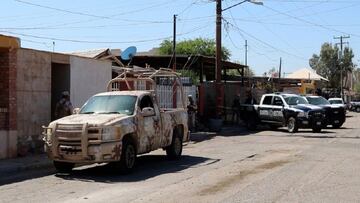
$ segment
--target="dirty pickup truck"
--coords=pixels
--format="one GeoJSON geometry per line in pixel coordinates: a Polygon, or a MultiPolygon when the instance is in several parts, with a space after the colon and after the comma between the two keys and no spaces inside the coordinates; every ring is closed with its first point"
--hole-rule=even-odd
{"type": "Polygon", "coordinates": [[[180,79],[178,75],[170,70],[166,69],[155,70],[147,68],[140,71],[135,71],[131,69],[124,69],[122,74],[110,81],[108,85],[108,92],[100,93],[91,97],[76,114],[59,119],[50,123],[48,127],[43,127],[44,133],[45,149],[48,155],[53,161],[54,165],[58,172],[70,172],[76,164],[112,163],[116,169],[124,173],[131,172],[135,165],[137,155],[146,153],[161,148],[165,150],[169,158],[174,159],[181,158],[183,143],[189,141],[189,136],[186,106],[180,79]],[[156,91],[156,77],[172,77],[177,83],[177,88],[181,92],[177,94],[181,96],[178,101],[181,107],[173,108],[160,108],[156,91]],[[145,90],[138,90],[137,84],[142,81],[145,85],[145,90]],[[120,91],[121,88],[126,89],[120,91]]]}
{"type": "Polygon", "coordinates": [[[324,128],[325,112],[322,108],[310,104],[302,97],[294,94],[274,93],[272,94],[264,94],[262,97],[259,105],[249,105],[245,104],[240,106],[240,114],[245,122],[248,128],[252,130],[255,129],[258,124],[262,123],[270,125],[271,128],[275,128],[283,126],[287,127],[288,132],[293,133],[297,132],[299,128],[311,128],[315,132],[321,132],[322,128],[324,128]]]}

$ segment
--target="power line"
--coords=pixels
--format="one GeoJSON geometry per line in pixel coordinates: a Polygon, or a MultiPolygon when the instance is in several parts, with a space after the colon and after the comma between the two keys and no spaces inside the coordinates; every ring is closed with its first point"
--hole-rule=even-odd
{"type": "Polygon", "coordinates": [[[286,51],[280,49],[275,47],[272,45],[262,40],[261,40],[258,38],[243,30],[236,26],[235,26],[229,22],[228,23],[239,32],[241,32],[247,35],[257,41],[279,52],[281,52],[290,56],[292,56],[298,58],[302,60],[307,60],[307,59],[301,56],[296,55],[286,51]]]}
{"type": "Polygon", "coordinates": [[[14,0],[14,1],[25,4],[33,6],[35,6],[48,9],[57,11],[61,12],[68,13],[72,14],[85,16],[98,18],[105,19],[110,18],[106,16],[101,16],[85,13],[74,11],[66,10],[53,7],[46,6],[29,2],[28,1],[18,0],[14,0]]]}
{"type": "MultiPolygon", "coordinates": [[[[20,33],[9,31],[0,31],[1,32],[3,32],[16,35],[28,37],[39,39],[45,39],[55,41],[60,41],[77,43],[81,43],[98,44],[115,44],[134,43],[139,43],[156,41],[165,40],[171,38],[172,36],[156,38],[152,39],[139,40],[127,41],[93,41],[85,40],[69,39],[53,37],[40,36],[28,34],[20,33]]],[[[197,27],[189,31],[178,34],[177,35],[179,36],[186,35],[205,28],[209,26],[209,24],[206,25],[197,27]]]]}
{"type": "Polygon", "coordinates": [[[267,6],[263,5],[266,8],[272,11],[283,15],[296,20],[299,21],[304,22],[308,24],[313,25],[313,26],[323,28],[323,29],[336,32],[348,35],[350,34],[354,36],[360,37],[360,35],[348,33],[343,31],[332,28],[319,24],[303,19],[299,18],[300,17],[293,16],[283,12],[277,10],[267,6]]]}

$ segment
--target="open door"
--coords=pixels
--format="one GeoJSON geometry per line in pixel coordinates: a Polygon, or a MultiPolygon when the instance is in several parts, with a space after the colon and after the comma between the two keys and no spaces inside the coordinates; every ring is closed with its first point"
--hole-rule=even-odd
{"type": "Polygon", "coordinates": [[[54,112],[55,112],[56,103],[61,99],[63,90],[64,91],[69,91],[70,93],[70,65],[66,64],[52,63],[51,68],[51,120],[55,120],[54,112]]]}

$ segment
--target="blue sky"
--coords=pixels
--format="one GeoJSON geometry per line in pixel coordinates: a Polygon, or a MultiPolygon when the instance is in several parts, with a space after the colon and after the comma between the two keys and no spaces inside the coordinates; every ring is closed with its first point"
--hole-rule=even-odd
{"type": "MultiPolygon", "coordinates": [[[[139,51],[146,51],[159,45],[162,40],[172,36],[172,19],[174,14],[178,14],[177,32],[179,40],[198,37],[215,38],[215,2],[208,0],[104,0],[100,1],[86,0],[65,0],[59,1],[51,0],[3,0],[1,5],[0,22],[0,34],[19,36],[22,40],[22,47],[51,51],[55,41],[55,52],[66,52],[102,48],[117,48],[124,49],[129,46],[136,46],[139,51]]],[[[230,49],[232,56],[230,60],[244,62],[244,50],[245,40],[248,40],[248,63],[258,76],[272,68],[279,66],[279,57],[283,60],[282,72],[289,73],[304,67],[308,67],[308,59],[315,53],[319,53],[321,44],[325,42],[337,43],[333,36],[350,35],[350,39],[346,39],[355,54],[355,63],[360,63],[358,55],[360,51],[360,1],[356,0],[263,0],[263,6],[251,4],[247,2],[223,12],[223,45],[230,49]]],[[[242,1],[234,0],[223,0],[223,9],[242,1]]]]}

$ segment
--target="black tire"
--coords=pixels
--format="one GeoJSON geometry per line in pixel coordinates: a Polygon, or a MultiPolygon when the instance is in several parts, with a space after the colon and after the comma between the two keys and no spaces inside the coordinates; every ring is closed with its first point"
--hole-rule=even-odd
{"type": "Polygon", "coordinates": [[[335,129],[337,129],[341,128],[342,124],[334,124],[331,126],[335,129]]]}
{"type": "Polygon", "coordinates": [[[136,162],[137,154],[135,145],[130,139],[126,139],[124,140],[123,140],[121,156],[120,161],[116,163],[114,163],[116,168],[123,174],[128,174],[132,172],[134,170],[136,162]]]}
{"type": "Polygon", "coordinates": [[[317,128],[312,128],[312,131],[315,133],[320,133],[322,129],[323,128],[321,128],[315,127],[317,128]]]}
{"type": "Polygon", "coordinates": [[[360,112],[360,107],[356,107],[356,112],[360,113],[358,112],[360,112]]]}
{"type": "Polygon", "coordinates": [[[183,140],[181,134],[181,130],[180,130],[177,128],[176,127],[173,131],[173,137],[172,142],[170,146],[166,147],[166,151],[167,157],[171,160],[176,160],[180,158],[182,153],[183,144],[183,140]]]}
{"type": "Polygon", "coordinates": [[[293,117],[290,117],[287,122],[287,128],[289,133],[296,133],[298,131],[298,127],[296,121],[297,120],[293,117]]]}
{"type": "Polygon", "coordinates": [[[75,165],[74,163],[62,162],[57,161],[53,161],[53,164],[56,169],[57,172],[62,173],[70,173],[74,167],[75,165]]]}
{"type": "Polygon", "coordinates": [[[257,125],[256,121],[257,122],[255,117],[252,115],[250,115],[250,116],[246,122],[246,125],[247,129],[252,131],[256,130],[257,125]]]}
{"type": "Polygon", "coordinates": [[[279,126],[275,125],[269,125],[271,130],[278,130],[279,126]]]}

